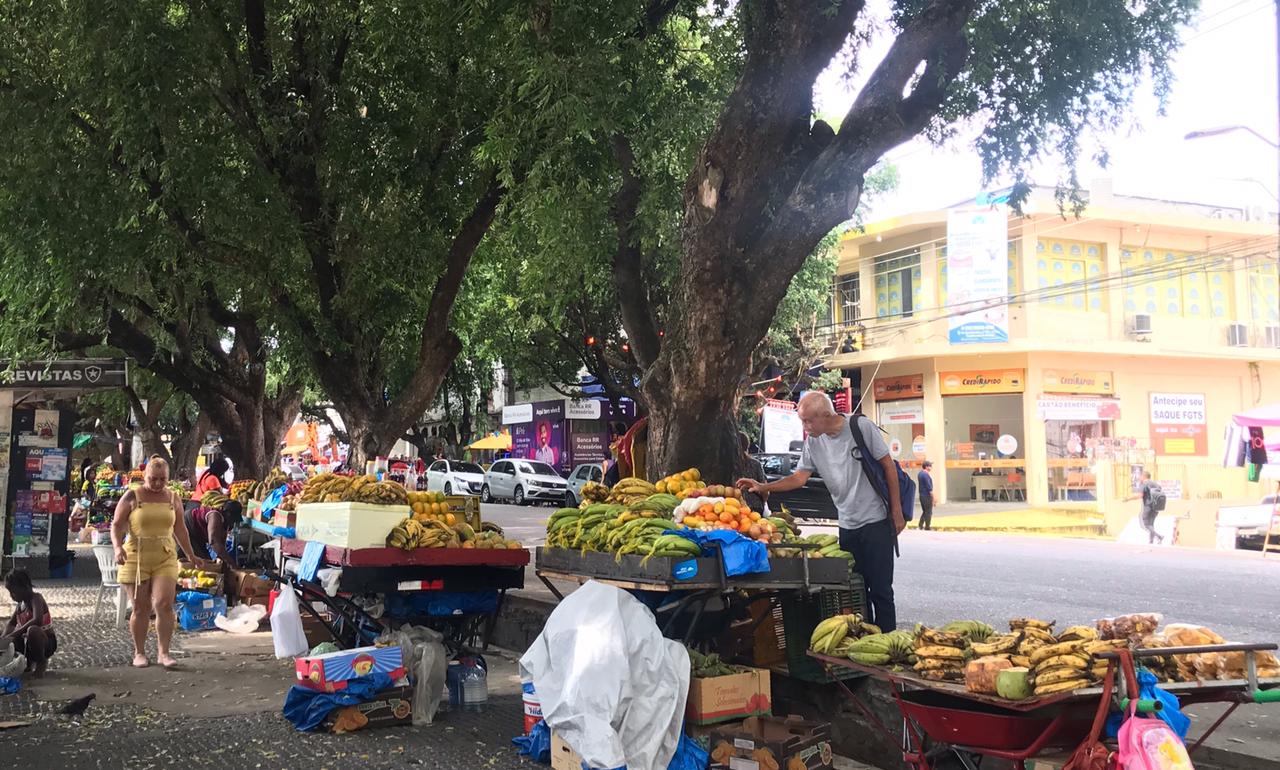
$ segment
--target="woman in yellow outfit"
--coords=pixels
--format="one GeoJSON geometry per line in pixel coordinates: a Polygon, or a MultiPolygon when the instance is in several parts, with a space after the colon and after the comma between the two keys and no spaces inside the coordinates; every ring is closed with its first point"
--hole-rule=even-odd
{"type": "Polygon", "coordinates": [[[120,583],[125,586],[133,606],[130,629],[134,645],[133,666],[142,668],[150,664],[145,653],[146,635],[152,611],[156,614],[158,662],[167,668],[176,665],[169,648],[175,624],[174,604],[179,566],[174,538],[197,566],[205,565],[204,559],[196,559],[183,519],[181,502],[176,493],[167,488],[169,469],[166,460],[152,456],[146,467],[142,486],[126,492],[117,504],[111,530],[120,583]]]}

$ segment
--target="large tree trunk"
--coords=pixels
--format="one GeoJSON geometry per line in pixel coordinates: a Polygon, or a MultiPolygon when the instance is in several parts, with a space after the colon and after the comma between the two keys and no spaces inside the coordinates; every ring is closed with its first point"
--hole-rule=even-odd
{"type": "Polygon", "coordinates": [[[186,470],[194,474],[195,465],[200,449],[212,424],[202,410],[193,424],[184,425],[171,443],[172,466],[175,476],[179,470],[186,470]]]}

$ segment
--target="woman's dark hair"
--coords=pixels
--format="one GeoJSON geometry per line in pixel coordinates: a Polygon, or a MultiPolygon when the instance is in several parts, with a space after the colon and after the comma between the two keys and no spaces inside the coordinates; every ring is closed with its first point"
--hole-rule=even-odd
{"type": "Polygon", "coordinates": [[[211,462],[209,466],[208,471],[216,476],[221,477],[229,470],[229,464],[225,457],[218,457],[211,462]]]}
{"type": "Polygon", "coordinates": [[[222,514],[224,524],[229,530],[243,519],[243,508],[240,502],[229,500],[221,506],[220,510],[222,514]]]}
{"type": "Polygon", "coordinates": [[[28,573],[22,569],[14,569],[6,575],[4,581],[5,587],[11,591],[22,593],[33,591],[33,583],[28,573]]]}

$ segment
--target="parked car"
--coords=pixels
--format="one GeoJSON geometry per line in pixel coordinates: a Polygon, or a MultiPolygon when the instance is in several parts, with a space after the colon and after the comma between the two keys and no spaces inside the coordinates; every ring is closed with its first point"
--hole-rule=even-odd
{"type": "MultiPolygon", "coordinates": [[[[796,518],[825,519],[837,519],[838,515],[833,502],[819,473],[815,471],[807,481],[804,487],[786,492],[771,492],[767,503],[772,511],[778,511],[784,505],[796,518]]],[[[762,464],[767,481],[772,482],[791,474],[799,460],[799,453],[763,454],[752,455],[762,464]]]]}
{"type": "Polygon", "coordinates": [[[442,492],[446,495],[480,495],[484,482],[484,469],[475,463],[449,460],[439,460],[432,463],[427,470],[427,491],[442,492]]]}
{"type": "Polygon", "coordinates": [[[565,507],[577,507],[581,500],[581,489],[588,482],[603,483],[604,472],[599,463],[587,463],[576,466],[568,478],[564,502],[565,507]]]}
{"type": "Polygon", "coordinates": [[[532,460],[504,459],[495,462],[485,474],[485,480],[481,490],[482,502],[492,502],[496,500],[511,500],[518,505],[549,502],[558,503],[564,500],[567,486],[566,481],[548,464],[532,460]]]}

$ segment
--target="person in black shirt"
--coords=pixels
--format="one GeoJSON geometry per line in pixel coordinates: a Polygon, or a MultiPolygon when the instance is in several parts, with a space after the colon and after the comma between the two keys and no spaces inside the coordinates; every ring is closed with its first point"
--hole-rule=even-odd
{"type": "Polygon", "coordinates": [[[934,503],[933,488],[933,482],[930,472],[932,465],[931,461],[925,460],[917,478],[918,493],[921,506],[921,516],[917,528],[925,530],[931,530],[931,520],[934,503]]]}

